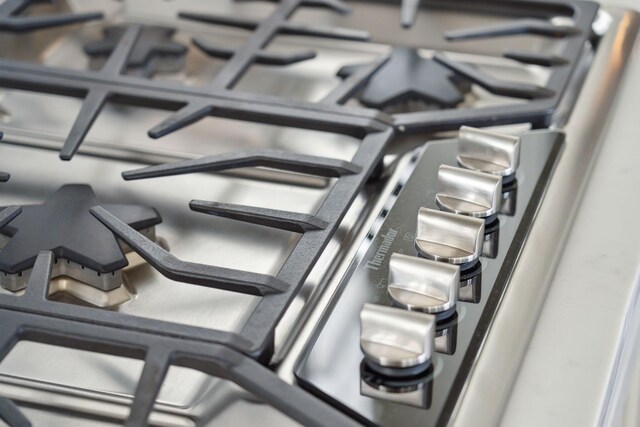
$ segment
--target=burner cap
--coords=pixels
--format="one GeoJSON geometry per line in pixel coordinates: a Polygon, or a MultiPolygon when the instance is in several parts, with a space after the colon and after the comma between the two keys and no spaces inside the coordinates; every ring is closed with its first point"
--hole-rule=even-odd
{"type": "MultiPolygon", "coordinates": [[[[130,69],[135,69],[145,77],[150,77],[158,71],[179,71],[183,65],[182,60],[188,49],[185,45],[171,41],[176,29],[159,26],[143,26],[140,35],[134,46],[128,59],[127,64],[130,69]],[[158,59],[170,58],[174,61],[159,64],[158,59]]],[[[108,27],[103,30],[104,39],[87,43],[84,48],[85,52],[91,57],[102,57],[110,55],[115,49],[128,27],[121,25],[108,27]]]]}
{"type": "MultiPolygon", "coordinates": [[[[434,60],[421,57],[415,49],[404,47],[394,47],[388,60],[370,79],[360,94],[358,99],[364,106],[380,109],[410,101],[420,101],[438,108],[454,108],[464,100],[463,94],[469,91],[469,84],[458,75],[434,60]]],[[[338,72],[338,77],[345,78],[367,65],[349,65],[341,68],[338,72]]]]}
{"type": "MultiPolygon", "coordinates": [[[[90,185],[65,185],[55,192],[42,205],[22,206],[22,212],[1,229],[0,233],[10,238],[9,242],[0,251],[0,271],[6,274],[17,274],[32,268],[40,251],[52,251],[55,256],[80,265],[101,274],[110,273],[127,266],[128,262],[118,241],[112,232],[90,213],[90,209],[99,204],[90,185]]],[[[137,230],[149,228],[161,222],[161,218],[156,210],[148,207],[132,205],[103,205],[104,208],[137,230]]]]}

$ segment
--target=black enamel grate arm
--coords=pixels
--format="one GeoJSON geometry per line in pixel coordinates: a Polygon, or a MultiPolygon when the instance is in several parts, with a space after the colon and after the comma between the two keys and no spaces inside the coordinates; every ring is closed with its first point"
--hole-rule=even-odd
{"type": "Polygon", "coordinates": [[[41,251],[37,257],[29,279],[25,293],[30,297],[43,300],[47,298],[48,294],[54,260],[54,254],[50,251],[41,251]]]}
{"type": "Polygon", "coordinates": [[[0,31],[21,32],[25,32],[73,24],[102,19],[104,14],[98,12],[91,12],[75,14],[46,15],[40,16],[20,16],[19,14],[37,1],[34,0],[5,0],[0,6],[0,31]]]}
{"type": "MultiPolygon", "coordinates": [[[[342,14],[347,14],[351,12],[351,8],[341,0],[301,0],[300,4],[307,7],[311,7],[327,9],[342,14]]],[[[281,0],[235,0],[236,2],[241,3],[257,2],[262,1],[266,2],[277,3],[281,0]]]]}
{"type": "MultiPolygon", "coordinates": [[[[108,99],[111,94],[111,91],[102,86],[93,88],[87,93],[79,113],[68,135],[64,145],[60,152],[60,158],[63,160],[71,160],[84,140],[108,99]]],[[[123,34],[120,41],[98,74],[105,76],[117,76],[126,68],[129,55],[132,51],[139,36],[141,31],[141,25],[131,25],[123,34]]]]}
{"type": "Polygon", "coordinates": [[[147,238],[132,228],[102,207],[97,206],[91,209],[92,214],[164,276],[176,281],[213,288],[261,296],[285,291],[289,285],[272,276],[232,269],[182,261],[147,238]]]}
{"type": "Polygon", "coordinates": [[[162,347],[147,352],[145,357],[144,364],[134,395],[134,400],[128,417],[124,425],[127,427],[134,427],[146,425],[169,368],[171,364],[171,353],[166,348],[162,347]]]}
{"type": "Polygon", "coordinates": [[[502,53],[504,57],[526,64],[537,65],[547,67],[559,66],[568,64],[570,62],[565,58],[554,55],[549,55],[531,52],[508,50],[502,53]]]}
{"type": "Polygon", "coordinates": [[[279,229],[300,233],[325,229],[328,225],[328,223],[312,215],[286,211],[232,204],[198,200],[192,200],[189,205],[193,211],[259,225],[279,229]]]}
{"type": "Polygon", "coordinates": [[[480,28],[473,28],[445,32],[445,38],[450,41],[465,40],[488,38],[525,34],[529,34],[547,37],[560,38],[575,35],[580,33],[579,29],[572,25],[556,25],[548,21],[537,19],[521,19],[506,23],[480,28]]]}
{"type": "Polygon", "coordinates": [[[123,172],[122,176],[126,180],[141,179],[168,176],[201,172],[218,172],[247,167],[267,167],[284,171],[301,173],[323,177],[339,177],[347,175],[357,174],[362,168],[348,161],[300,154],[277,150],[265,149],[263,150],[246,150],[203,157],[197,159],[146,167],[141,169],[123,172]]]}
{"type": "MultiPolygon", "coordinates": [[[[282,22],[277,30],[277,34],[284,35],[291,35],[335,39],[340,40],[363,41],[369,40],[370,36],[368,32],[364,31],[345,28],[338,28],[309,25],[286,22],[282,22]]],[[[179,12],[178,17],[185,19],[210,24],[230,27],[253,31],[257,29],[261,22],[258,21],[230,16],[211,15],[205,14],[185,12],[179,12]]]]}
{"type": "MultiPolygon", "coordinates": [[[[263,65],[273,65],[278,66],[289,65],[304,61],[309,59],[313,59],[317,54],[313,51],[303,51],[290,54],[271,52],[262,50],[256,54],[254,62],[263,65]]],[[[219,46],[210,41],[195,37],[192,41],[194,45],[209,56],[217,58],[226,59],[232,58],[235,53],[235,48],[219,46]]]]}
{"type": "Polygon", "coordinates": [[[14,219],[22,212],[22,208],[19,206],[9,206],[0,211],[0,228],[3,227],[14,219]]]}
{"type": "Polygon", "coordinates": [[[0,418],[10,427],[31,427],[32,424],[29,421],[22,413],[16,405],[10,400],[4,397],[0,397],[0,418]]]}
{"type": "Polygon", "coordinates": [[[469,80],[477,84],[492,93],[498,95],[524,99],[532,99],[547,98],[554,95],[554,91],[550,90],[546,88],[529,84],[514,82],[502,81],[485,74],[467,64],[453,61],[438,53],[434,55],[434,60],[469,80]]]}
{"type": "MultiPolygon", "coordinates": [[[[313,427],[329,426],[344,427],[353,427],[361,425],[335,408],[300,388],[287,383],[270,370],[243,354],[219,344],[179,338],[166,334],[154,336],[126,328],[112,328],[89,323],[80,323],[65,319],[51,318],[36,314],[0,309],[0,318],[4,327],[0,331],[0,361],[2,361],[18,341],[24,340],[61,347],[139,360],[145,362],[136,387],[135,396],[129,412],[122,420],[126,426],[136,426],[147,425],[149,416],[170,367],[181,367],[191,369],[232,382],[301,425],[313,427]]],[[[10,426],[21,427],[31,426],[15,404],[0,397],[0,416],[6,420],[10,426]]],[[[197,425],[209,424],[211,420],[206,414],[196,418],[197,425]]]]}
{"type": "Polygon", "coordinates": [[[401,22],[403,27],[408,28],[412,26],[415,22],[418,12],[420,5],[420,0],[402,0],[401,9],[401,22]]]}

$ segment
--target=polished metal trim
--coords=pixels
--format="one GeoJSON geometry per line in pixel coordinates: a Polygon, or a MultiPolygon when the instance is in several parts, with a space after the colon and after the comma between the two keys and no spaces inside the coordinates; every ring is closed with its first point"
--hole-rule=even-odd
{"type": "Polygon", "coordinates": [[[373,304],[365,303],[362,308],[360,315],[361,329],[360,344],[366,359],[384,367],[395,368],[408,368],[418,366],[429,361],[434,350],[436,320],[434,316],[428,314],[373,304]]]}
{"type": "Polygon", "coordinates": [[[614,21],[609,31],[599,42],[598,51],[565,130],[567,134],[567,144],[540,207],[536,218],[491,325],[487,336],[456,407],[449,421],[449,425],[499,425],[505,406],[523,359],[567,236],[606,128],[609,112],[636,40],[640,24],[640,15],[633,11],[607,8],[614,21]]]}
{"type": "Polygon", "coordinates": [[[459,164],[468,169],[492,174],[500,176],[508,176],[513,174],[518,167],[520,155],[520,138],[517,136],[474,128],[467,126],[462,126],[459,131],[459,153],[457,159],[459,164]]]}
{"type": "Polygon", "coordinates": [[[436,202],[442,210],[458,214],[480,218],[486,218],[499,212],[502,192],[502,180],[499,176],[445,165],[440,165],[438,172],[438,180],[436,202]]]}
{"type": "Polygon", "coordinates": [[[446,312],[456,306],[459,280],[459,270],[457,266],[401,254],[395,253],[391,255],[389,266],[389,279],[388,292],[394,303],[403,308],[416,311],[421,311],[432,314],[446,312]]]}
{"type": "Polygon", "coordinates": [[[421,208],[418,213],[417,226],[417,233],[415,241],[415,245],[419,253],[426,258],[455,264],[464,264],[477,260],[481,253],[484,233],[484,220],[425,208],[421,208]]]}

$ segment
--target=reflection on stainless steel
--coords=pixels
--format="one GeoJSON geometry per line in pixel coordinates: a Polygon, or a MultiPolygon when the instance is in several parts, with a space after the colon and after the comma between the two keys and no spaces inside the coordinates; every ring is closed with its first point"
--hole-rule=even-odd
{"type": "Polygon", "coordinates": [[[441,209],[453,213],[480,218],[486,218],[496,214],[499,208],[500,198],[502,191],[502,178],[483,172],[472,171],[445,165],[441,165],[438,171],[438,187],[436,197],[436,202],[441,209]]]}
{"type": "Polygon", "coordinates": [[[394,303],[403,308],[434,314],[446,313],[455,307],[457,298],[457,289],[459,281],[459,270],[457,266],[394,253],[391,257],[389,263],[389,279],[388,292],[394,303]]]}
{"type": "Polygon", "coordinates": [[[418,213],[417,228],[417,234],[415,240],[415,244],[420,254],[429,259],[457,264],[465,264],[477,260],[481,253],[485,225],[483,220],[450,213],[442,212],[426,208],[421,208],[418,213]]]}
{"type": "Polygon", "coordinates": [[[481,302],[482,294],[482,268],[481,264],[479,264],[469,272],[461,276],[461,280],[459,284],[458,300],[462,302],[467,302],[476,304],[481,302]]]}
{"type": "Polygon", "coordinates": [[[103,291],[74,279],[66,277],[53,279],[50,283],[49,292],[49,299],[54,299],[60,301],[66,301],[70,303],[77,303],[77,301],[66,299],[70,296],[94,306],[104,308],[117,306],[132,300],[135,296],[127,285],[125,280],[117,287],[107,291],[103,291]]]}
{"type": "Polygon", "coordinates": [[[405,379],[395,379],[381,376],[369,368],[366,362],[363,359],[360,369],[360,391],[361,395],[380,400],[408,405],[424,409],[428,409],[431,405],[433,390],[433,368],[428,369],[424,374],[416,377],[405,379]]]}
{"type": "Polygon", "coordinates": [[[512,175],[516,170],[518,166],[520,157],[520,138],[517,136],[501,133],[473,128],[466,126],[461,126],[459,133],[459,149],[458,160],[459,164],[468,169],[484,172],[500,176],[505,176],[512,175]]]}
{"type": "Polygon", "coordinates": [[[436,321],[434,316],[428,314],[409,311],[367,303],[362,308],[360,315],[361,327],[360,344],[367,360],[386,368],[411,368],[429,363],[434,348],[435,328],[436,321]]]}
{"type": "Polygon", "coordinates": [[[449,318],[441,320],[437,322],[435,340],[435,351],[442,354],[452,355],[455,353],[457,345],[458,317],[457,313],[454,312],[449,318]]]}
{"type": "Polygon", "coordinates": [[[498,218],[491,223],[485,226],[485,232],[483,240],[482,253],[481,251],[482,256],[489,258],[494,258],[497,256],[499,248],[499,240],[500,222],[498,218]]]}
{"type": "Polygon", "coordinates": [[[503,191],[501,197],[501,201],[500,214],[511,216],[515,215],[516,204],[517,198],[518,184],[517,179],[512,180],[509,184],[503,185],[503,191]]]}

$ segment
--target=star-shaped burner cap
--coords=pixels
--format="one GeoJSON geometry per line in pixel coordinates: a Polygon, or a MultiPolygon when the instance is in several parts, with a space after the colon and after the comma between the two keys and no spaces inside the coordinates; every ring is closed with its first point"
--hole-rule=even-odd
{"type": "MultiPolygon", "coordinates": [[[[175,29],[159,26],[144,26],[131,52],[127,61],[128,68],[138,70],[144,77],[149,77],[161,70],[166,71],[178,71],[183,65],[182,60],[188,49],[185,45],[172,41],[175,29]],[[169,66],[164,61],[161,65],[155,60],[161,58],[172,58],[176,61],[169,66]]],[[[85,53],[92,57],[106,57],[114,51],[127,29],[127,26],[113,26],[103,29],[104,39],[90,42],[84,46],[85,53]]]]}
{"type": "MultiPolygon", "coordinates": [[[[425,102],[438,108],[454,108],[464,100],[463,94],[469,90],[468,83],[454,72],[433,60],[421,57],[415,49],[404,47],[394,47],[388,60],[369,80],[360,94],[358,99],[365,106],[378,109],[382,109],[391,105],[409,101],[417,100],[425,102]]],[[[341,68],[338,72],[338,77],[345,78],[369,65],[349,65],[341,68]]]]}
{"type": "MultiPolygon", "coordinates": [[[[4,248],[0,249],[0,271],[9,274],[17,274],[32,268],[40,251],[52,251],[55,256],[78,264],[101,274],[111,273],[127,266],[128,262],[118,241],[112,232],[90,213],[90,209],[99,204],[91,186],[75,184],[63,186],[48,198],[43,204],[23,206],[20,213],[0,229],[0,233],[9,237],[9,241],[4,248]]],[[[152,227],[162,221],[157,211],[153,208],[134,205],[101,205],[107,210],[134,229],[141,230],[152,227]]]]}

